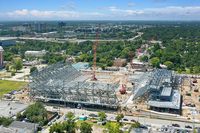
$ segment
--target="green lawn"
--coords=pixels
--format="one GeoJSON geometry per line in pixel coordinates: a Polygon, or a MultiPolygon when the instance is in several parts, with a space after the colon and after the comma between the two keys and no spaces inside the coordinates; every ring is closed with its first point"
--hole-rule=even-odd
{"type": "Polygon", "coordinates": [[[10,92],[14,90],[19,90],[20,89],[28,83],[25,82],[11,81],[4,80],[0,80],[0,97],[5,94],[10,92]]]}

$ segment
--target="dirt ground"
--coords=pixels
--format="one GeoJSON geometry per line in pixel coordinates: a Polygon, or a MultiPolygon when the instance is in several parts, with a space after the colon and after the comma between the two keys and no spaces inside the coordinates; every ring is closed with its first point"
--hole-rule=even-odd
{"type": "Polygon", "coordinates": [[[199,102],[200,98],[200,79],[197,79],[197,83],[193,83],[194,79],[192,78],[185,78],[182,85],[181,91],[183,98],[183,108],[182,112],[183,116],[188,118],[189,119],[193,119],[193,118],[195,119],[200,120],[200,100],[199,102]],[[195,91],[196,89],[196,93],[195,91]]]}

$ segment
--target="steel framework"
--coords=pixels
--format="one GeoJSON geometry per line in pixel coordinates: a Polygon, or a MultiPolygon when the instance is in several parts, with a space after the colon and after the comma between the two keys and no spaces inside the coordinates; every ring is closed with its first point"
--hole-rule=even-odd
{"type": "Polygon", "coordinates": [[[118,84],[104,84],[104,83],[88,81],[89,78],[90,80],[90,75],[83,75],[78,71],[69,63],[67,63],[59,62],[59,63],[49,66],[41,71],[35,72],[30,76],[30,82],[29,86],[31,95],[34,99],[38,99],[47,101],[52,100],[56,101],[60,101],[76,103],[91,105],[98,105],[108,107],[117,108],[118,106],[118,100],[116,95],[116,91],[119,86],[118,84]]]}

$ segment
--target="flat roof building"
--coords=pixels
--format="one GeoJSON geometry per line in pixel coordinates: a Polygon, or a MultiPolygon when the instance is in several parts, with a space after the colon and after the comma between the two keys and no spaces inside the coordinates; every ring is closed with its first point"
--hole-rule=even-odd
{"type": "Polygon", "coordinates": [[[46,53],[46,51],[44,50],[40,51],[26,51],[25,54],[26,57],[41,57],[45,55],[46,53]]]}
{"type": "Polygon", "coordinates": [[[14,133],[36,133],[39,125],[35,123],[24,122],[18,121],[13,121],[9,126],[8,128],[12,130],[13,130],[17,131],[14,133]]]}

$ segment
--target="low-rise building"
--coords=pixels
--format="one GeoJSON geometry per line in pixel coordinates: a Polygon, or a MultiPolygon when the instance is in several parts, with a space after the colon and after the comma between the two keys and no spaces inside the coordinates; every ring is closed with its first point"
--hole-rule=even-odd
{"type": "Polygon", "coordinates": [[[40,51],[26,51],[25,54],[26,57],[40,57],[44,56],[47,52],[44,50],[40,51]]]}
{"type": "Polygon", "coordinates": [[[15,132],[16,133],[36,133],[38,130],[39,125],[35,123],[24,122],[18,121],[13,121],[9,126],[8,128],[11,130],[14,130],[15,132]]]}

